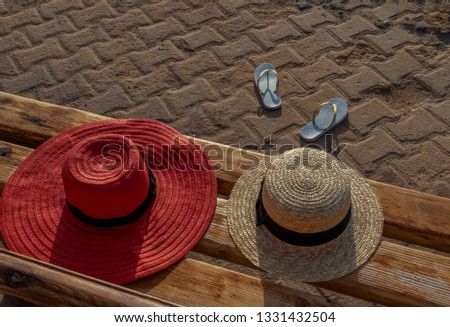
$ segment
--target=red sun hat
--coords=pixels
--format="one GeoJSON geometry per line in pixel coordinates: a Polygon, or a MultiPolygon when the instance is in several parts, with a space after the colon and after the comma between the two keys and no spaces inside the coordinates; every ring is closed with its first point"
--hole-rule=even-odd
{"type": "Polygon", "coordinates": [[[10,250],[104,280],[118,284],[124,284],[165,269],[185,256],[204,235],[214,214],[217,192],[217,186],[215,174],[206,154],[197,144],[171,127],[157,121],[140,119],[124,119],[94,122],[68,130],[48,140],[36,149],[20,166],[11,177],[3,190],[0,212],[0,219],[4,241],[10,250]]]}

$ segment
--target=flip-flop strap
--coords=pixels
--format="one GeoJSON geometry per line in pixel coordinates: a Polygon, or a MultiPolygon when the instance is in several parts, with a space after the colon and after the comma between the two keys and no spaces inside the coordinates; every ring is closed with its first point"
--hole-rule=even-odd
{"type": "Polygon", "coordinates": [[[317,107],[314,112],[312,121],[315,126],[323,130],[325,130],[332,126],[336,120],[337,112],[337,105],[333,103],[329,102],[324,102],[317,107]],[[323,107],[324,105],[328,105],[326,104],[331,104],[333,107],[333,118],[329,125],[324,128],[320,127],[316,122],[316,118],[323,107]]]}
{"type": "Polygon", "coordinates": [[[269,73],[269,72],[274,74],[276,78],[276,88],[274,91],[274,93],[278,91],[279,84],[279,80],[278,75],[276,71],[272,69],[266,69],[262,70],[257,79],[256,84],[258,88],[261,93],[265,93],[259,88],[259,82],[260,80],[264,75],[269,73]]]}

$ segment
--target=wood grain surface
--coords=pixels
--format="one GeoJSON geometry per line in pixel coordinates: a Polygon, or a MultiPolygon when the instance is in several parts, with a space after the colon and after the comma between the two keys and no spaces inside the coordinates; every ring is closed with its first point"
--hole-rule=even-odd
{"type": "MultiPolygon", "coordinates": [[[[176,265],[156,275],[131,283],[127,287],[154,299],[160,299],[162,304],[192,305],[334,305],[326,298],[288,286],[275,284],[268,278],[247,275],[190,258],[185,258],[176,265]],[[193,292],[200,296],[193,297],[193,292]]],[[[340,279],[315,285],[386,305],[450,305],[450,257],[415,249],[382,240],[381,245],[368,263],[353,273],[340,279]]],[[[70,127],[105,118],[94,114],[6,94],[0,92],[0,140],[0,186],[0,192],[9,177],[24,158],[30,154],[34,148],[50,137],[70,127]]],[[[450,226],[446,222],[450,214],[450,200],[369,180],[381,199],[386,218],[384,235],[428,247],[450,252],[450,226]]],[[[27,299],[38,304],[56,305],[57,299],[41,290],[31,292],[22,292],[20,287],[12,288],[7,279],[13,266],[19,274],[43,274],[49,278],[46,282],[54,288],[67,272],[60,268],[18,256],[2,249],[1,269],[2,281],[0,286],[4,291],[27,299]],[[45,269],[55,270],[54,275],[45,273],[45,269]],[[15,264],[16,259],[23,265],[15,264]]],[[[219,199],[213,221],[206,235],[196,247],[195,251],[237,264],[251,267],[250,263],[235,246],[229,234],[226,219],[227,199],[219,199]]],[[[260,154],[237,149],[202,140],[196,140],[213,153],[212,162],[217,168],[220,194],[228,195],[236,180],[253,162],[266,158],[260,154]]],[[[92,305],[96,303],[94,298],[80,299],[80,304],[92,305]]],[[[80,280],[77,276],[71,280],[80,280]]],[[[103,300],[103,293],[98,300],[103,300]]]]}
{"type": "MultiPolygon", "coordinates": [[[[447,222],[450,215],[450,199],[440,197],[370,180],[368,182],[375,188],[383,206],[385,217],[384,235],[395,239],[436,249],[441,251],[450,252],[450,226],[447,222]]],[[[7,140],[33,148],[58,133],[72,127],[97,120],[109,118],[91,113],[8,94],[0,92],[0,139],[7,140]]],[[[218,181],[219,193],[225,195],[229,194],[234,184],[244,171],[250,167],[253,163],[266,158],[263,154],[243,150],[212,142],[197,139],[211,155],[212,162],[217,169],[216,173],[218,181]]],[[[20,148],[12,155],[21,156],[20,148]]]]}

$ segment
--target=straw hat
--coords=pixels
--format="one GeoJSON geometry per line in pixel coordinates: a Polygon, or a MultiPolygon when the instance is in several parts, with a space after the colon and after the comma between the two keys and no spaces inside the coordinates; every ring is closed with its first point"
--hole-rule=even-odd
{"type": "Polygon", "coordinates": [[[71,129],[48,140],[34,151],[13,174],[4,188],[0,210],[3,238],[8,248],[13,251],[101,279],[119,284],[123,284],[157,272],[180,260],[204,235],[214,214],[217,188],[215,174],[204,151],[196,144],[172,128],[157,121],[138,119],[124,120],[109,120],[92,123],[71,129]]]}
{"type": "Polygon", "coordinates": [[[236,183],[231,193],[228,214],[229,229],[233,240],[247,258],[258,267],[266,271],[278,273],[286,278],[310,282],[331,280],[348,274],[367,261],[376,248],[381,238],[384,218],[378,198],[368,183],[355,171],[325,152],[315,149],[303,148],[289,151],[278,157],[262,161],[254,168],[244,173],[236,183]]]}

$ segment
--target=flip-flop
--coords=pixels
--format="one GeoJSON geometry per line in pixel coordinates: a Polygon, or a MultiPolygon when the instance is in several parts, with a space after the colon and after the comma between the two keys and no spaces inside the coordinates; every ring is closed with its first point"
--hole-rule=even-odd
{"type": "Polygon", "coordinates": [[[274,66],[267,63],[263,63],[256,68],[254,72],[254,81],[257,88],[260,94],[263,106],[269,110],[273,110],[277,109],[281,107],[281,98],[278,92],[278,88],[279,82],[278,75],[274,66]]]}
{"type": "Polygon", "coordinates": [[[348,113],[348,107],[346,101],[340,98],[334,98],[330,100],[319,105],[314,112],[313,116],[312,121],[308,123],[300,129],[300,135],[304,140],[309,141],[314,141],[331,129],[342,122],[346,117],[348,113]]]}

